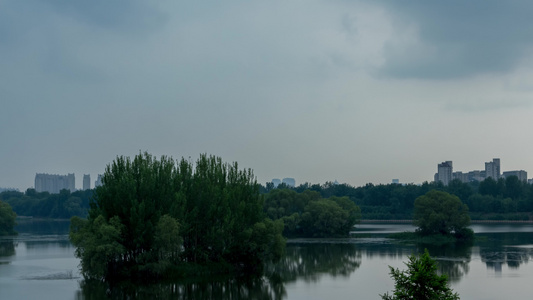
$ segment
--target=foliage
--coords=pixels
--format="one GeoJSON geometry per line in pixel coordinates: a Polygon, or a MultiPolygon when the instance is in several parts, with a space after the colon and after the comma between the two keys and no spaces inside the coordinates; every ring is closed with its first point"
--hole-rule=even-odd
{"type": "Polygon", "coordinates": [[[70,239],[76,247],[75,255],[81,259],[81,270],[83,275],[87,277],[102,278],[112,272],[117,272],[121,259],[125,253],[125,249],[122,244],[121,235],[124,230],[124,226],[120,222],[119,218],[116,216],[107,221],[101,214],[89,224],[87,220],[76,217],[72,217],[71,222],[70,239]]]}
{"type": "MultiPolygon", "coordinates": [[[[521,219],[533,210],[533,185],[519,180],[515,175],[505,178],[501,178],[496,181],[490,177],[480,182],[474,181],[466,183],[458,179],[452,180],[446,187],[440,182],[425,182],[421,185],[409,184],[396,184],[378,185],[368,184],[358,187],[354,187],[347,184],[338,184],[327,182],[324,185],[305,183],[293,188],[286,187],[288,191],[300,193],[313,191],[317,193],[323,198],[328,198],[332,196],[341,197],[347,197],[358,206],[364,219],[399,220],[409,220],[413,218],[414,201],[418,197],[424,195],[431,190],[443,191],[459,197],[469,208],[470,214],[478,219],[493,219],[496,213],[500,219],[512,220],[521,219]]],[[[271,184],[261,189],[262,193],[269,195],[277,190],[271,184]]],[[[285,213],[285,217],[292,214],[285,213]]]]}
{"type": "Polygon", "coordinates": [[[430,257],[427,248],[424,253],[417,257],[414,255],[409,256],[409,262],[405,265],[409,268],[404,271],[390,267],[390,274],[395,282],[395,289],[392,296],[387,293],[379,296],[386,300],[401,299],[434,300],[432,299],[454,300],[459,299],[458,294],[448,287],[447,279],[446,275],[438,275],[436,262],[430,257]]]}
{"type": "Polygon", "coordinates": [[[354,225],[360,220],[360,210],[358,206],[347,197],[340,197],[332,196],[326,199],[322,198],[320,194],[316,191],[306,190],[300,193],[287,189],[274,189],[265,196],[265,202],[264,209],[269,218],[282,220],[284,224],[284,234],[288,236],[325,237],[347,236],[354,225]]]}
{"type": "Polygon", "coordinates": [[[11,205],[14,211],[21,216],[28,216],[42,218],[68,219],[74,216],[86,217],[89,206],[89,201],[92,196],[93,190],[77,191],[71,193],[69,190],[62,190],[57,194],[51,194],[47,192],[38,193],[33,189],[27,189],[25,193],[13,191],[0,193],[0,198],[11,205]]]}
{"type": "Polygon", "coordinates": [[[103,185],[96,189],[87,221],[83,222],[76,218],[72,219],[70,237],[77,249],[76,254],[82,261],[81,267],[85,277],[108,280],[124,277],[152,278],[167,277],[171,274],[182,274],[181,269],[188,269],[192,266],[198,266],[198,270],[210,265],[230,266],[234,269],[260,271],[264,261],[279,259],[284,253],[285,240],[282,236],[283,222],[266,219],[263,210],[263,200],[251,170],[239,170],[236,163],[231,164],[223,163],[221,159],[213,156],[201,155],[195,165],[182,158],[180,162],[164,156],[159,159],[146,153],[137,155],[134,159],[119,157],[107,167],[102,180],[103,185]]]}
{"type": "Polygon", "coordinates": [[[11,207],[8,203],[1,201],[0,202],[0,236],[7,235],[14,235],[17,233],[12,229],[15,225],[16,214],[13,211],[11,207]]]}
{"type": "Polygon", "coordinates": [[[417,232],[423,235],[428,235],[437,234],[448,235],[452,234],[459,238],[472,238],[471,233],[467,227],[470,223],[470,218],[468,214],[468,208],[457,196],[451,195],[445,192],[433,190],[427,193],[423,196],[418,197],[415,201],[414,216],[414,224],[418,227],[417,232]]]}

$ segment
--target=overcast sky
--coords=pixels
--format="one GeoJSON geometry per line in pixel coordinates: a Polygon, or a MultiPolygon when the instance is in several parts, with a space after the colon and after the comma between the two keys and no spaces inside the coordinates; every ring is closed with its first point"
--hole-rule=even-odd
{"type": "Polygon", "coordinates": [[[16,187],[22,191],[34,185],[35,173],[76,174],[76,186],[81,189],[83,174],[91,174],[92,183],[118,155],[133,156],[140,152],[196,159],[200,153],[214,154],[229,162],[237,161],[242,168],[252,168],[260,184],[275,178],[294,177],[297,183],[337,181],[354,185],[389,183],[394,177],[405,183],[431,181],[440,161],[453,160],[455,172],[484,169],[484,162],[500,157],[502,170],[527,170],[533,178],[533,140],[530,135],[533,123],[533,1],[341,1],[296,0],[292,1],[116,1],[0,0],[0,187],[16,187]]]}

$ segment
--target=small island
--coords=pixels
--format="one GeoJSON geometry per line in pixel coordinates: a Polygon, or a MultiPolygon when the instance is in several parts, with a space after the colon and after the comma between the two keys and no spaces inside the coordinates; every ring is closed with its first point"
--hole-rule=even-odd
{"type": "Polygon", "coordinates": [[[414,233],[410,232],[399,233],[391,235],[392,238],[420,242],[428,242],[440,244],[451,242],[462,242],[474,240],[474,233],[472,229],[468,228],[470,224],[470,218],[467,206],[456,196],[443,191],[431,190],[424,195],[417,197],[414,203],[413,224],[418,227],[414,233]]]}
{"type": "Polygon", "coordinates": [[[76,249],[75,253],[81,262],[81,272],[85,278],[109,282],[123,279],[144,281],[218,274],[254,273],[261,272],[265,262],[279,260],[285,251],[285,239],[282,235],[283,225],[282,220],[274,221],[265,217],[263,210],[263,199],[251,170],[239,170],[237,163],[229,164],[214,156],[201,155],[195,164],[183,158],[179,161],[163,156],[159,159],[147,153],[140,153],[135,158],[119,157],[111,164],[106,167],[102,186],[95,189],[87,220],[76,216],[71,219],[70,238],[76,249]]]}

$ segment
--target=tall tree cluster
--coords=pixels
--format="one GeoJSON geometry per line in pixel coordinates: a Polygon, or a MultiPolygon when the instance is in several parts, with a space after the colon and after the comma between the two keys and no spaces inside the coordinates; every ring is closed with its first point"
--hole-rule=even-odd
{"type": "Polygon", "coordinates": [[[161,277],[183,274],[184,270],[206,269],[210,272],[218,272],[211,266],[217,266],[219,271],[242,269],[257,271],[265,261],[279,259],[283,253],[286,242],[282,235],[283,223],[266,218],[263,212],[263,199],[251,170],[239,170],[237,163],[229,164],[214,156],[201,155],[195,164],[182,158],[179,162],[164,156],[158,159],[144,152],[133,158],[119,157],[107,167],[102,180],[103,185],[96,189],[87,220],[74,217],[71,223],[70,239],[76,247],[76,254],[81,260],[82,272],[86,278],[108,279],[137,276],[142,277],[161,277]]]}
{"type": "Polygon", "coordinates": [[[16,215],[9,204],[0,200],[0,236],[7,235],[13,235],[17,233],[12,229],[15,225],[15,221],[16,215]]]}

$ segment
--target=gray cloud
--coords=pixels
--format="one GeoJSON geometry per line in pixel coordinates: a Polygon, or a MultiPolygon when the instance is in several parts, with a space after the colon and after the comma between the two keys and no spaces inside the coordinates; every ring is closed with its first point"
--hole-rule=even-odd
{"type": "Polygon", "coordinates": [[[354,184],[389,181],[391,176],[417,182],[430,179],[436,162],[451,158],[451,140],[458,138],[465,128],[470,128],[461,147],[483,149],[488,157],[496,156],[492,141],[506,137],[505,122],[493,122],[507,118],[521,120],[523,129],[530,127],[520,113],[530,113],[531,68],[526,64],[516,72],[530,45],[528,21],[511,4],[501,15],[495,14],[496,2],[488,2],[489,11],[475,15],[475,6],[450,1],[450,7],[462,5],[464,17],[435,1],[435,9],[419,1],[267,1],[104,1],[0,0],[0,88],[2,99],[0,113],[0,138],[5,142],[0,149],[0,164],[6,171],[0,175],[0,186],[30,187],[35,172],[98,174],[117,155],[135,155],[141,149],[157,155],[192,156],[207,152],[255,169],[261,183],[275,177],[294,176],[299,181],[323,182],[336,179],[354,184]],[[492,130],[475,131],[470,125],[473,114],[477,124],[492,124],[492,130]],[[494,42],[485,29],[510,28],[495,33],[494,42]],[[494,16],[499,16],[501,26],[487,24],[494,16]],[[521,28],[513,19],[524,28],[512,36],[505,35],[521,28]],[[450,132],[448,124],[456,126],[456,131],[450,132]],[[411,163],[416,156],[417,168],[411,163]]]}
{"type": "Polygon", "coordinates": [[[80,0],[64,1],[44,0],[43,2],[52,10],[60,14],[76,20],[90,25],[114,30],[118,30],[122,33],[135,32],[135,34],[152,30],[158,27],[166,21],[166,15],[156,9],[157,5],[151,4],[149,2],[137,0],[126,0],[110,1],[102,0],[86,1],[80,0]]]}
{"type": "Polygon", "coordinates": [[[417,0],[413,1],[380,1],[379,4],[386,8],[392,17],[395,30],[394,34],[400,36],[410,29],[415,40],[406,41],[393,38],[387,43],[384,53],[386,60],[380,71],[382,75],[403,78],[421,78],[442,79],[458,77],[466,77],[486,73],[506,73],[517,67],[533,45],[533,29],[530,12],[533,11],[533,3],[526,1],[426,1],[417,0]]]}

